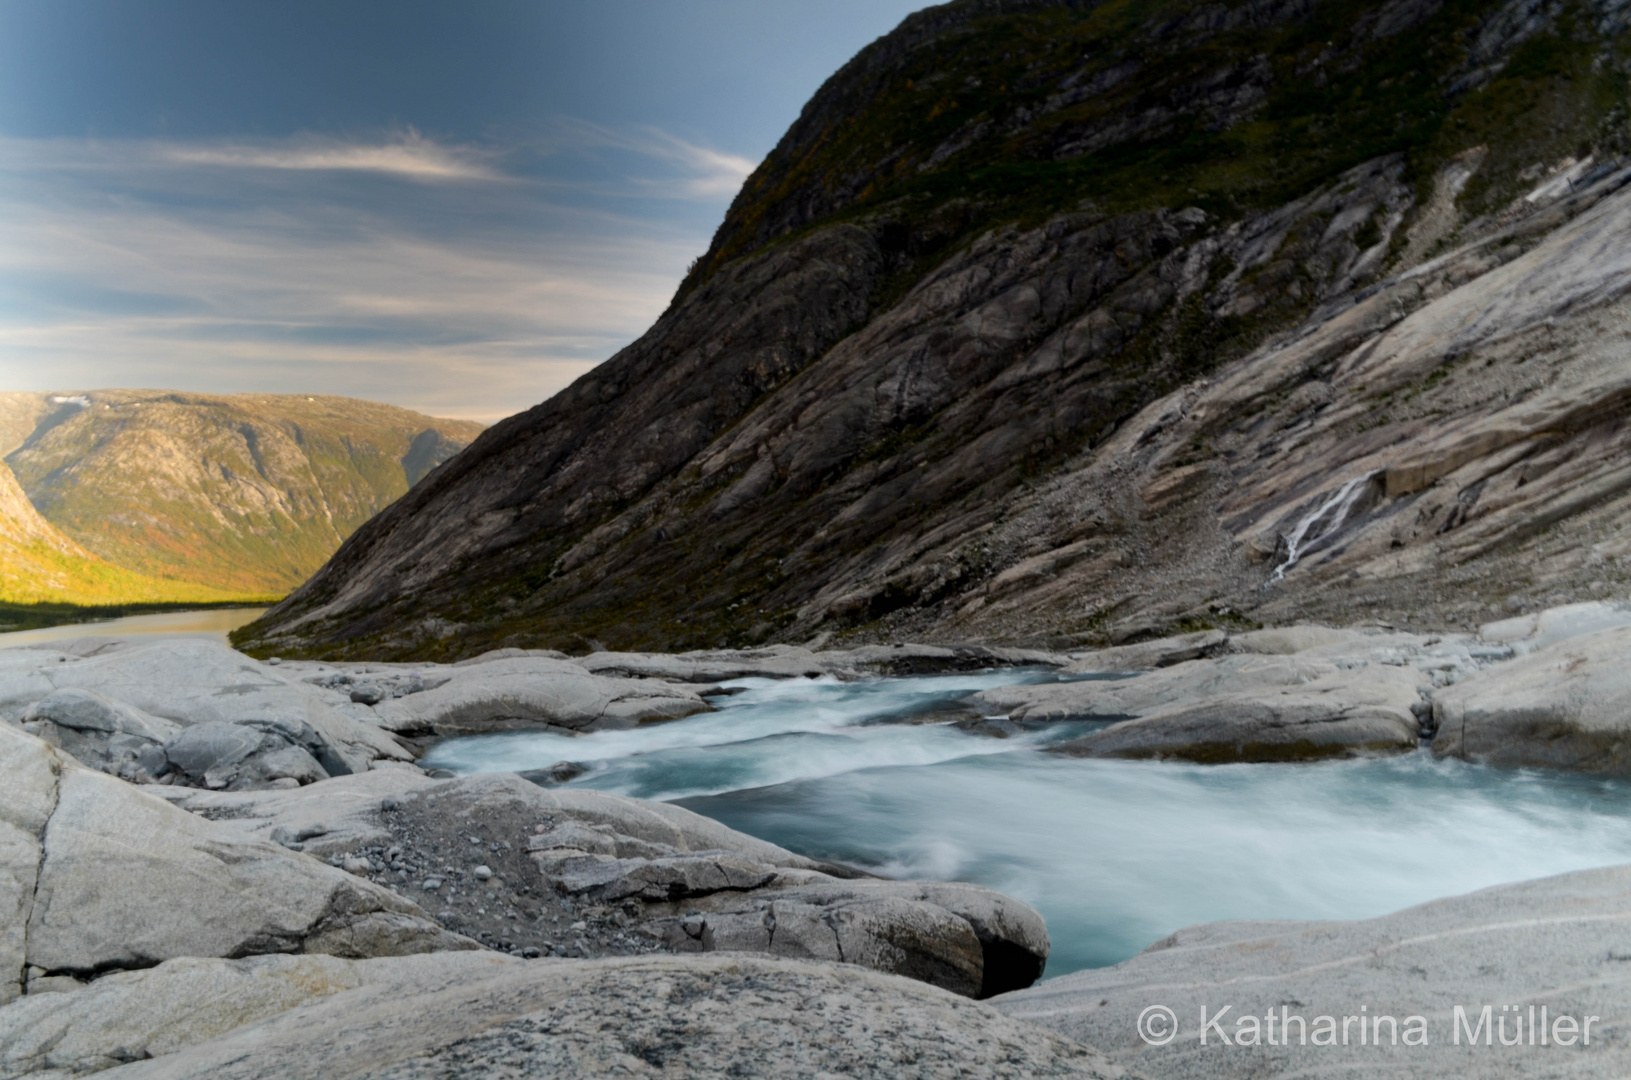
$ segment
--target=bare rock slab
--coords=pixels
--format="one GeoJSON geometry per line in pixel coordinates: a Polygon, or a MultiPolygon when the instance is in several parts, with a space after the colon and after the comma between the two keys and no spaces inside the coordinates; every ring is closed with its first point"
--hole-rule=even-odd
{"type": "Polygon", "coordinates": [[[1528,766],[1611,773],[1631,772],[1631,626],[1567,637],[1512,661],[1488,669],[1438,692],[1433,703],[1438,731],[1433,743],[1434,754],[1507,767],[1528,766]]]}
{"type": "Polygon", "coordinates": [[[595,961],[510,962],[486,971],[396,970],[360,985],[172,1054],[106,1071],[107,1080],[221,1080],[448,1077],[484,1075],[522,1077],[692,1077],[747,1075],[768,1080],[834,1076],[896,1080],[1063,1078],[1112,1080],[1129,1074],[1087,1047],[930,986],[851,965],[794,962],[749,956],[712,955],[595,961]]]}
{"type": "Polygon", "coordinates": [[[29,968],[45,976],[85,976],[155,964],[175,957],[311,952],[360,957],[475,948],[475,943],[444,930],[412,903],[387,890],[270,843],[252,839],[188,813],[119,780],[79,766],[39,740],[11,726],[0,724],[0,758],[8,782],[0,788],[0,859],[0,959],[6,964],[0,991],[15,997],[29,968]]]}
{"type": "Polygon", "coordinates": [[[1358,752],[1410,750],[1417,745],[1421,725],[1413,709],[1431,676],[1414,666],[1312,656],[1247,654],[1182,662],[1131,678],[1003,687],[975,695],[983,707],[1004,711],[1012,720],[1052,722],[1090,720],[1118,721],[1100,730],[1054,747],[1060,752],[1086,756],[1127,757],[1167,757],[1204,762],[1296,760],[1358,752]]]}
{"type": "Polygon", "coordinates": [[[1103,1049],[1115,1061],[1162,1080],[1266,1080],[1277,1077],[1331,1076],[1367,1080],[1589,1078],[1631,1075],[1631,966],[1618,958],[1631,955],[1631,867],[1616,867],[1491,888],[1369,920],[1350,922],[1227,922],[1188,927],[1115,967],[1077,972],[991,1001],[1000,1011],[1103,1049]],[[1590,1045],[1528,1045],[1530,1005],[1549,1019],[1594,1017],[1590,1045]],[[1393,1016],[1401,1032],[1411,1015],[1424,1018],[1426,1045],[1395,1044],[1384,1021],[1380,1043],[1358,1044],[1357,1017],[1393,1016]],[[1281,1009],[1313,1026],[1321,1015],[1350,1021],[1348,1045],[1319,1045],[1284,1032],[1281,1009]],[[1139,1015],[1154,1005],[1173,1010],[1177,1031],[1166,1045],[1149,1045],[1137,1034],[1139,1015]],[[1473,1028],[1487,1005],[1492,1011],[1475,1046],[1464,1032],[1456,1045],[1458,1005],[1473,1028]],[[1228,1006],[1221,1028],[1235,1045],[1225,1045],[1214,1031],[1200,1044],[1202,1006],[1209,1019],[1228,1006]],[[1258,1017],[1258,1045],[1238,1045],[1242,1017],[1258,1017]],[[1523,1045],[1499,1045],[1491,1029],[1503,1015],[1504,1037],[1512,1043],[1522,1022],[1523,1045]],[[1276,1015],[1276,1044],[1268,1043],[1265,1016],[1276,1015]]]}

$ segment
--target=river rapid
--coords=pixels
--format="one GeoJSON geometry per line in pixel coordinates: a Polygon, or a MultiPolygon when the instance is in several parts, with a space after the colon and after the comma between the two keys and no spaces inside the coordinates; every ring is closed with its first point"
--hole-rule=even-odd
{"type": "Polygon", "coordinates": [[[1069,758],[1046,752],[1048,744],[1083,733],[1090,725],[1060,725],[996,739],[944,721],[945,709],[980,688],[1055,679],[1053,672],[1007,670],[967,675],[869,679],[736,680],[736,695],[714,699],[718,712],[636,729],[572,737],[541,733],[512,733],[447,740],[421,763],[464,773],[541,768],[566,759],[592,766],[569,785],[673,802],[809,856],[843,861],[888,876],[973,881],[1023,899],[1044,913],[1054,945],[1047,976],[1119,962],[1185,925],[1220,919],[1345,919],[1367,917],[1487,886],[1631,860],[1631,783],[1562,774],[1495,770],[1418,754],[1314,763],[1215,766],[1069,758]]]}

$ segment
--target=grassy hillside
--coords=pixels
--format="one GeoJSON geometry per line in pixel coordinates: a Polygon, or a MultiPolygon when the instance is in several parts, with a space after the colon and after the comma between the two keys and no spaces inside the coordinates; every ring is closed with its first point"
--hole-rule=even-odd
{"type": "MultiPolygon", "coordinates": [[[[253,602],[268,599],[265,594],[238,594],[190,582],[154,578],[113,565],[80,547],[41,517],[23,493],[10,469],[0,464],[0,601],[11,604],[95,607],[136,603],[218,603],[234,601],[253,602]]],[[[18,618],[15,612],[0,613],[0,624],[40,621],[18,618]]]]}
{"type": "MultiPolygon", "coordinates": [[[[358,527],[475,436],[482,426],[471,422],[439,420],[393,406],[332,396],[278,395],[217,396],[156,391],[96,391],[48,395],[0,394],[0,446],[10,446],[6,460],[34,509],[85,552],[101,560],[74,578],[82,602],[148,599],[182,600],[283,594],[304,580],[358,527]]],[[[8,599],[28,596],[28,580],[53,581],[43,554],[0,595],[8,599]]]]}

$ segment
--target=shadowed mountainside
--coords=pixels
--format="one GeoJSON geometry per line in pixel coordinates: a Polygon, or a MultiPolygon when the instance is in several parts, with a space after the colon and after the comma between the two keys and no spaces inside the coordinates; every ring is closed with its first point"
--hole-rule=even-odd
{"type": "Polygon", "coordinates": [[[1621,377],[1606,358],[1628,269],[1622,266],[1628,3],[1512,0],[1098,4],[1040,0],[964,0],[919,12],[833,75],[744,188],[669,309],[644,337],[555,397],[494,427],[448,467],[359,531],[309,583],[238,637],[247,648],[316,655],[459,655],[502,644],[679,648],[803,638],[815,633],[1088,643],[1233,620],[1378,616],[1440,624],[1613,587],[1619,522],[1621,377]]]}
{"type": "Polygon", "coordinates": [[[70,600],[66,594],[35,597],[27,586],[32,571],[5,575],[0,600],[57,599],[75,603],[214,599],[281,594],[304,580],[356,528],[476,436],[482,426],[471,422],[438,420],[396,407],[341,397],[292,395],[209,395],[151,391],[112,390],[57,394],[0,393],[0,451],[21,489],[5,515],[15,528],[55,527],[80,556],[93,555],[108,586],[94,590],[96,599],[70,600]],[[35,510],[43,520],[27,526],[22,519],[35,510]]]}

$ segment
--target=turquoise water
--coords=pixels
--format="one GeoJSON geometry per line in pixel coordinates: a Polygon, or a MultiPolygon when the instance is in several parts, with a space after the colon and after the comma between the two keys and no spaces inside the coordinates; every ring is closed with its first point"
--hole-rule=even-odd
{"type": "Polygon", "coordinates": [[[1053,941],[1048,976],[1119,962],[1182,926],[1224,918],[1363,918],[1490,885],[1631,860],[1631,784],[1530,771],[1502,771],[1433,759],[1429,754],[1302,764],[1214,766],[1072,759],[1043,752],[1048,743],[1084,730],[1080,724],[997,739],[941,723],[901,723],[987,686],[1054,678],[1031,670],[865,682],[739,680],[745,692],[715,701],[720,711],[662,725],[576,737],[521,733],[448,740],[424,762],[463,773],[537,768],[568,759],[594,766],[571,785],[671,801],[810,856],[842,860],[886,875],[975,881],[1024,899],[1045,914],[1053,941]]]}

